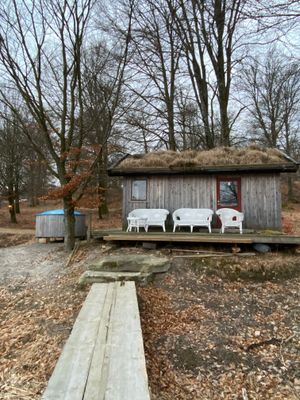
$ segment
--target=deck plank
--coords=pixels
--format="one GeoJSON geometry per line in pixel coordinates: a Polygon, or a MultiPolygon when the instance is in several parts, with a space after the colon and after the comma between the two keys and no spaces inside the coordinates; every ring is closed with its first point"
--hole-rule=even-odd
{"type": "Polygon", "coordinates": [[[261,243],[282,245],[286,244],[291,245],[300,245],[300,236],[296,236],[281,234],[272,235],[252,234],[234,234],[226,233],[222,235],[220,234],[187,233],[172,233],[168,232],[164,233],[155,232],[141,233],[128,233],[119,231],[120,232],[107,235],[102,238],[106,241],[149,242],[165,242],[178,243],[182,242],[189,243],[200,243],[243,244],[261,243]]]}
{"type": "Polygon", "coordinates": [[[181,235],[171,233],[169,234],[150,234],[152,235],[144,234],[111,234],[102,238],[106,241],[127,241],[160,242],[177,242],[200,243],[252,243],[252,238],[246,237],[242,235],[232,235],[231,237],[218,235],[219,236],[199,235],[195,234],[195,235],[188,234],[184,235],[180,234],[181,235]]]}

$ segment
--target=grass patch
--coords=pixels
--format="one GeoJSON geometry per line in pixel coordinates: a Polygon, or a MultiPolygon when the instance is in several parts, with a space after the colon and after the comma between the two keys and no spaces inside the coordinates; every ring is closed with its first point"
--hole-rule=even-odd
{"type": "Polygon", "coordinates": [[[215,275],[223,279],[227,279],[232,281],[237,280],[269,281],[289,279],[300,275],[300,260],[299,256],[273,256],[268,255],[252,258],[247,258],[242,260],[238,258],[205,259],[196,259],[192,261],[192,265],[201,275],[205,273],[209,275],[215,275]]]}

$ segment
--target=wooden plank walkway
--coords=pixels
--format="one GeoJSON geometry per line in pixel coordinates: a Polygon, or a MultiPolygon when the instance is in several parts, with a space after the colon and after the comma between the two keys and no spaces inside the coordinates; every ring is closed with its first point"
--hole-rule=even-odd
{"type": "Polygon", "coordinates": [[[127,399],[136,400],[150,400],[141,328],[135,286],[134,282],[116,283],[93,284],[89,293],[77,318],[70,336],[66,343],[45,391],[41,400],[123,400],[127,399]]]}
{"type": "Polygon", "coordinates": [[[256,243],[290,245],[300,245],[300,236],[293,236],[276,234],[272,235],[248,234],[231,233],[219,234],[190,233],[152,232],[145,233],[127,232],[121,232],[116,232],[103,236],[104,241],[152,242],[171,242],[200,243],[243,244],[252,244],[256,243]]]}

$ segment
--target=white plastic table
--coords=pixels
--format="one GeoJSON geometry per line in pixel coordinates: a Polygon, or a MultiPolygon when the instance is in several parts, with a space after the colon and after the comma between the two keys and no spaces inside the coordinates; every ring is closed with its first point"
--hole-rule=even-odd
{"type": "Polygon", "coordinates": [[[133,228],[136,229],[137,232],[139,232],[139,228],[141,227],[145,227],[146,221],[147,223],[147,218],[133,217],[129,217],[127,218],[128,224],[127,232],[129,231],[131,232],[133,228]]]}

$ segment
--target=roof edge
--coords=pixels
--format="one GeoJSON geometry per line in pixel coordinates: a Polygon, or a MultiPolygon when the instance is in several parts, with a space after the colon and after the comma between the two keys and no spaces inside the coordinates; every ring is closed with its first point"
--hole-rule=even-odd
{"type": "Polygon", "coordinates": [[[291,162],[297,165],[300,165],[300,161],[298,161],[293,158],[283,151],[279,149],[276,150],[280,153],[281,153],[284,158],[290,162],[291,162]]]}
{"type": "Polygon", "coordinates": [[[238,165],[214,166],[192,167],[179,167],[157,168],[150,167],[138,168],[112,168],[108,169],[108,176],[149,175],[165,175],[188,174],[203,174],[245,172],[243,173],[261,172],[259,173],[268,172],[280,172],[284,173],[297,172],[299,163],[289,162],[288,163],[266,164],[238,165]]]}

